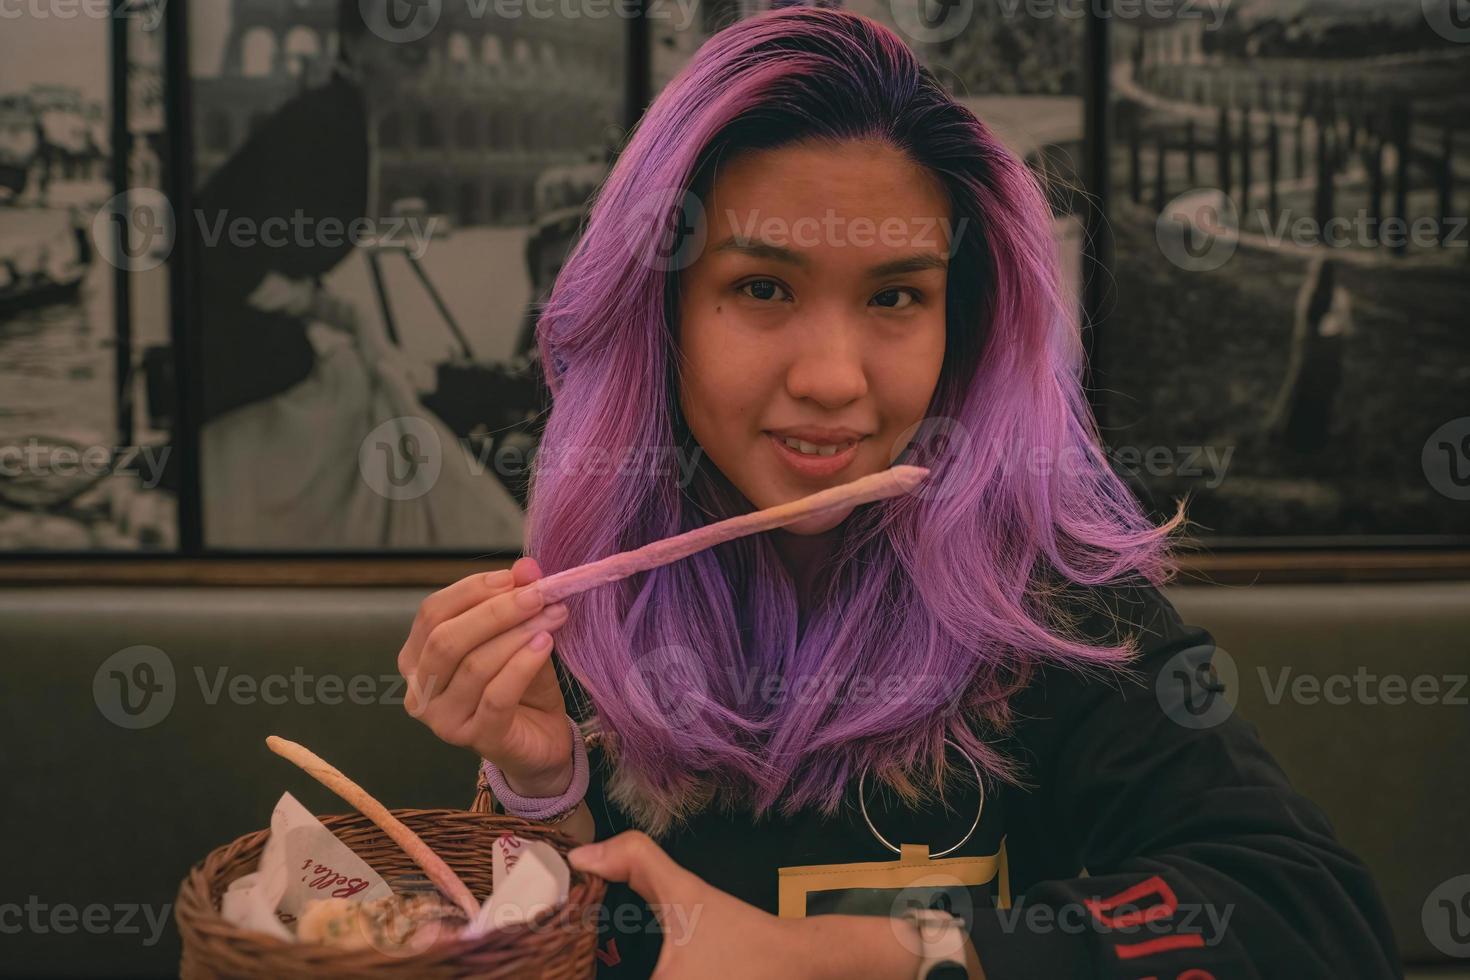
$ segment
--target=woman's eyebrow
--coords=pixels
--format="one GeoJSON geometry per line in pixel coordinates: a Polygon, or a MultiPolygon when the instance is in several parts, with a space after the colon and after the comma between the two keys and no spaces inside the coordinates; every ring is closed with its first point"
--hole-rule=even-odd
{"type": "Polygon", "coordinates": [[[730,236],[715,246],[711,252],[731,251],[753,257],[773,260],[795,265],[804,269],[809,267],[810,263],[807,257],[791,249],[756,239],[740,236],[730,236]]]}
{"type": "Polygon", "coordinates": [[[870,267],[866,274],[868,278],[881,278],[886,276],[925,271],[932,269],[943,271],[947,269],[948,260],[940,254],[925,252],[886,262],[870,267]]]}
{"type": "MultiPolygon", "coordinates": [[[[730,251],[749,256],[783,262],[804,269],[810,268],[810,261],[805,255],[783,246],[745,237],[730,236],[713,247],[712,252],[730,251]]],[[[947,269],[948,261],[941,253],[922,252],[877,264],[866,270],[865,277],[872,279],[933,269],[942,271],[947,269]]]]}

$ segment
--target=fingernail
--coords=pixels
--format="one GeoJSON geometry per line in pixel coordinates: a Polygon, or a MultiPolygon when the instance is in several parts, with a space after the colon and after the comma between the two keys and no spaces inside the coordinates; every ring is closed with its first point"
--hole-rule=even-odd
{"type": "Polygon", "coordinates": [[[542,631],[534,635],[528,644],[532,650],[540,651],[546,649],[552,643],[552,637],[548,632],[542,631]]]}
{"type": "Polygon", "coordinates": [[[559,620],[565,617],[568,613],[568,608],[566,604],[562,603],[554,603],[543,610],[544,615],[553,620],[559,620]]]}
{"type": "Polygon", "coordinates": [[[492,588],[503,588],[512,584],[513,580],[513,573],[507,569],[503,569],[492,573],[488,573],[485,578],[486,584],[492,588]]]}
{"type": "Polygon", "coordinates": [[[540,590],[534,586],[528,586],[522,592],[518,594],[515,601],[519,607],[526,609],[533,609],[542,603],[542,598],[540,590]]]}

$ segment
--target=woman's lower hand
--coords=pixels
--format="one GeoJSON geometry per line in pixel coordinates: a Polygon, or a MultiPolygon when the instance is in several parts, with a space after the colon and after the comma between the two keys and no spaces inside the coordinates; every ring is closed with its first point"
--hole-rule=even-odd
{"type": "Polygon", "coordinates": [[[823,915],[806,918],[778,918],[713,887],[669,857],[657,843],[640,831],[628,831],[591,845],[575,848],[568,855],[572,866],[612,881],[626,882],[646,902],[659,921],[664,940],[653,977],[657,980],[700,980],[707,978],[790,980],[832,977],[881,980],[910,980],[920,964],[917,948],[903,939],[913,927],[903,922],[875,916],[823,915]]]}
{"type": "Polygon", "coordinates": [[[565,604],[546,605],[532,583],[542,575],[538,565],[529,557],[518,560],[507,573],[476,573],[430,596],[422,603],[398,659],[399,670],[408,682],[404,708],[446,742],[471,749],[498,766],[513,790],[525,796],[555,796],[565,791],[572,779],[573,750],[563,697],[551,661],[554,632],[567,621],[565,604]]]}

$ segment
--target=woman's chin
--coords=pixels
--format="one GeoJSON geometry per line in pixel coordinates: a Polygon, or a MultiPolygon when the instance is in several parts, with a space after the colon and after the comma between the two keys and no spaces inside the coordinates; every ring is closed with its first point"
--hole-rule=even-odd
{"type": "Polygon", "coordinates": [[[784,530],[794,534],[806,536],[822,534],[835,528],[843,522],[850,514],[854,508],[850,506],[838,510],[825,512],[805,518],[783,526],[784,530]]]}

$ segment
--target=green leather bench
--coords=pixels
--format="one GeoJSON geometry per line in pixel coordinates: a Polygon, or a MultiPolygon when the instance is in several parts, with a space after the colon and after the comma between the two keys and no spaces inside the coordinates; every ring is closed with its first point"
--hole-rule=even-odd
{"type": "MultiPolygon", "coordinates": [[[[0,867],[0,973],[15,976],[139,976],[172,974],[179,959],[171,902],[189,866],[215,846],[266,825],[275,800],[287,789],[315,812],[340,812],[344,805],[264,747],[265,736],[274,733],[305,742],[393,807],[469,806],[476,762],[470,753],[446,746],[405,714],[394,660],[424,588],[68,588],[47,586],[0,588],[0,635],[8,672],[0,696],[5,827],[0,867]]],[[[1470,710],[1461,704],[1371,703],[1356,694],[1341,704],[1342,673],[1439,677],[1441,703],[1455,675],[1470,672],[1470,583],[1327,586],[1177,587],[1170,594],[1187,619],[1210,628],[1238,670],[1241,712],[1254,722],[1295,783],[1328,810],[1343,840],[1372,866],[1392,913],[1404,960],[1416,969],[1470,968],[1470,961],[1451,961],[1426,939],[1420,913],[1434,885],[1470,870],[1470,710]],[[1302,676],[1326,683],[1313,704],[1302,676]]]]}

